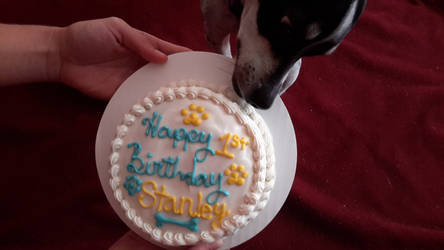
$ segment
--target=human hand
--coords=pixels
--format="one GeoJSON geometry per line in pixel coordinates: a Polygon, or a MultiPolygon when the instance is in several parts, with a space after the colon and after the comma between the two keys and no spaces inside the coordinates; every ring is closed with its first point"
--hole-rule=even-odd
{"type": "MultiPolygon", "coordinates": [[[[111,246],[110,250],[139,250],[156,249],[160,248],[141,238],[134,232],[130,231],[123,236],[115,243],[111,246]]],[[[191,247],[189,250],[214,250],[220,248],[222,244],[222,240],[211,243],[202,244],[191,247]]],[[[184,247],[179,249],[185,249],[184,247]]]]}
{"type": "Polygon", "coordinates": [[[167,60],[167,55],[179,52],[188,51],[187,48],[167,42],[149,34],[131,27],[126,22],[119,18],[113,17],[109,18],[78,22],[57,31],[56,39],[58,40],[59,48],[57,55],[59,67],[55,71],[57,80],[77,89],[89,96],[101,99],[109,99],[123,81],[139,68],[148,62],[157,63],[165,63],[167,60]]]}

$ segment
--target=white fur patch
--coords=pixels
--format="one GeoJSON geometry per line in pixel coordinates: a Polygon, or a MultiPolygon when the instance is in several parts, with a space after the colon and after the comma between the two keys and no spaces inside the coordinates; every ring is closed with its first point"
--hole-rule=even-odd
{"type": "Polygon", "coordinates": [[[306,31],[306,35],[305,39],[308,40],[312,40],[316,38],[316,37],[320,35],[321,31],[321,29],[319,23],[314,22],[314,23],[309,24],[306,31]]]}
{"type": "Polygon", "coordinates": [[[344,17],[341,22],[338,26],[333,33],[333,35],[336,34],[343,34],[351,25],[353,21],[353,18],[357,10],[357,0],[356,0],[351,3],[351,4],[344,17]]]}
{"type": "MultiPolygon", "coordinates": [[[[249,79],[241,79],[246,82],[240,84],[247,86],[254,82],[258,82],[257,80],[272,72],[276,67],[278,63],[274,57],[271,50],[271,46],[268,40],[259,34],[257,23],[257,14],[259,6],[258,0],[245,0],[244,5],[244,9],[241,18],[238,35],[238,39],[241,43],[240,54],[237,55],[237,65],[238,69],[247,70],[254,68],[254,73],[249,75],[249,79]]],[[[257,88],[262,86],[250,86],[253,88],[257,88]]]]}

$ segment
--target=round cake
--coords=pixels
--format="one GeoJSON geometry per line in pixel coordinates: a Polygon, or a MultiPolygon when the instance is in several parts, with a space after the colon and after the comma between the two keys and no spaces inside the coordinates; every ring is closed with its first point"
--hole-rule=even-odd
{"type": "Polygon", "coordinates": [[[203,87],[203,83],[190,80],[176,83],[149,94],[133,106],[122,118],[122,122],[117,128],[116,136],[111,143],[113,148],[110,157],[110,183],[115,197],[125,211],[127,217],[145,233],[159,243],[176,246],[196,244],[200,242],[210,242],[234,233],[255,218],[266,205],[275,180],[274,151],[270,133],[265,123],[255,109],[241,100],[230,90],[216,91],[203,87]]]}

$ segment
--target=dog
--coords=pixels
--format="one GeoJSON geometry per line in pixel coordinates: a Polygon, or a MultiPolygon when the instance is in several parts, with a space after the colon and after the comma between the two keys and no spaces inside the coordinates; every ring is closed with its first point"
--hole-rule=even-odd
{"type": "Polygon", "coordinates": [[[232,57],[230,42],[230,34],[237,33],[236,46],[235,68],[232,77],[232,84],[236,93],[256,108],[269,109],[277,95],[282,93],[295,82],[301,65],[301,57],[306,56],[312,56],[332,53],[339,45],[360,17],[366,5],[366,0],[225,0],[201,0],[201,9],[204,20],[204,27],[207,40],[211,46],[221,54],[232,57]]]}

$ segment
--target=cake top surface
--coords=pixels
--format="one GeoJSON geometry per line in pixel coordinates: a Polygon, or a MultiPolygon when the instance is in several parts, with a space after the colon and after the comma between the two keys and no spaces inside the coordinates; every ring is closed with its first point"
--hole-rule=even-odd
{"type": "Polygon", "coordinates": [[[274,154],[268,131],[253,109],[244,109],[221,94],[202,87],[190,86],[165,88],[150,94],[131,108],[130,112],[124,115],[122,124],[118,126],[116,138],[112,141],[111,166],[111,184],[116,198],[121,204],[130,219],[145,232],[150,234],[154,240],[170,245],[189,245],[201,241],[210,242],[234,232],[254,218],[265,205],[274,180],[274,154]]]}

